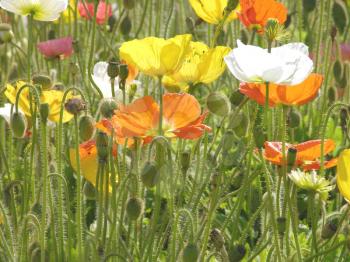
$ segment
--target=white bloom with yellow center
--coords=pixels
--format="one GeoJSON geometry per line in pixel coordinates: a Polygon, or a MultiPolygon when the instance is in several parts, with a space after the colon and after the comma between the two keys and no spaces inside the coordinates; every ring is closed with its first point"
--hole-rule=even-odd
{"type": "Polygon", "coordinates": [[[68,0],[0,0],[0,7],[8,11],[16,14],[25,16],[32,15],[35,20],[44,21],[54,21],[59,17],[61,12],[65,11],[68,5],[68,0]]]}
{"type": "Polygon", "coordinates": [[[276,48],[272,48],[270,53],[265,49],[256,46],[243,44],[239,39],[237,42],[238,47],[232,50],[224,59],[231,73],[240,81],[248,83],[261,83],[268,82],[276,84],[286,85],[290,86],[300,84],[310,75],[313,70],[313,61],[309,58],[308,47],[302,43],[290,43],[276,48]]]}

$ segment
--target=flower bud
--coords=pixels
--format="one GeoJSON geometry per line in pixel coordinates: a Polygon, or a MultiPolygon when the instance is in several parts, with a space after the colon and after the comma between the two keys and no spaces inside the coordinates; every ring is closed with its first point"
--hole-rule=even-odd
{"type": "Polygon", "coordinates": [[[74,76],[78,74],[80,70],[79,69],[79,65],[77,63],[71,62],[70,61],[69,68],[69,72],[74,76]]]}
{"type": "Polygon", "coordinates": [[[284,235],[284,234],[286,230],[286,221],[287,221],[285,217],[278,217],[277,220],[277,230],[280,235],[284,235]]]}
{"type": "Polygon", "coordinates": [[[111,118],[113,116],[114,112],[118,107],[116,101],[113,99],[105,99],[101,101],[100,107],[100,111],[101,115],[105,118],[111,118]]]}
{"type": "Polygon", "coordinates": [[[269,41],[273,41],[277,38],[279,31],[279,29],[280,25],[278,20],[274,18],[269,18],[265,27],[266,29],[266,35],[269,41]]]}
{"type": "Polygon", "coordinates": [[[115,15],[113,15],[109,17],[108,20],[109,30],[107,31],[111,33],[112,32],[113,32],[115,25],[116,27],[117,19],[115,15]]]}
{"type": "Polygon", "coordinates": [[[237,90],[233,92],[230,97],[230,101],[233,106],[239,106],[243,101],[245,97],[239,90],[237,90]]]}
{"type": "Polygon", "coordinates": [[[14,36],[12,30],[11,31],[11,26],[9,24],[1,23],[0,24],[0,44],[3,44],[11,42],[14,36]]]}
{"type": "Polygon", "coordinates": [[[218,116],[219,116],[223,117],[228,115],[230,113],[231,109],[231,105],[229,99],[225,95],[218,92],[214,92],[208,95],[206,103],[208,108],[210,112],[218,116]]]}
{"type": "Polygon", "coordinates": [[[230,13],[234,10],[235,10],[239,3],[239,0],[228,0],[227,7],[226,6],[226,11],[230,13]]]}
{"type": "Polygon", "coordinates": [[[288,113],[287,122],[288,126],[291,128],[296,128],[300,126],[301,122],[301,117],[300,113],[294,110],[292,110],[288,113]]]}
{"type": "Polygon", "coordinates": [[[143,212],[144,206],[143,200],[139,198],[135,197],[133,197],[129,199],[126,206],[126,211],[128,216],[130,220],[136,220],[140,217],[143,212]]]}
{"type": "Polygon", "coordinates": [[[288,148],[287,157],[287,165],[291,167],[293,167],[295,164],[297,154],[297,150],[298,149],[290,147],[292,148],[288,148]]]}
{"type": "Polygon", "coordinates": [[[189,243],[191,244],[187,244],[183,251],[182,258],[183,256],[183,262],[196,262],[198,260],[199,254],[199,249],[197,245],[193,243],[189,243]]]}
{"type": "Polygon", "coordinates": [[[339,60],[335,61],[335,62],[333,66],[333,73],[334,77],[338,84],[339,83],[342,81],[343,73],[344,72],[342,63],[339,60]]]}
{"type": "Polygon", "coordinates": [[[333,5],[332,14],[334,23],[337,28],[341,34],[343,34],[347,25],[348,25],[349,19],[346,5],[343,1],[339,0],[335,0],[333,5]]]}
{"type": "Polygon", "coordinates": [[[132,101],[137,91],[138,86],[136,85],[138,84],[131,84],[129,88],[129,94],[128,92],[129,96],[129,101],[132,101]]]}
{"type": "Polygon", "coordinates": [[[35,75],[32,77],[32,81],[34,85],[38,85],[42,87],[40,88],[43,90],[49,90],[52,86],[52,82],[50,77],[45,75],[37,74],[39,75],[35,75]]]}
{"type": "Polygon", "coordinates": [[[10,125],[13,135],[17,138],[23,138],[27,127],[25,116],[20,112],[14,112],[11,117],[10,121],[10,125]]]}
{"type": "Polygon", "coordinates": [[[231,149],[234,145],[235,141],[235,136],[233,130],[227,130],[224,135],[223,138],[223,151],[227,151],[231,149]]]}
{"type": "Polygon", "coordinates": [[[85,115],[81,117],[79,121],[79,134],[82,141],[87,141],[91,139],[94,134],[95,130],[95,123],[94,118],[88,115],[85,115]]]}
{"type": "Polygon", "coordinates": [[[117,77],[119,74],[119,63],[112,61],[111,60],[108,64],[107,71],[108,76],[112,79],[117,77]]]}
{"type": "Polygon", "coordinates": [[[132,27],[132,22],[128,15],[124,17],[120,25],[120,32],[123,34],[121,35],[128,36],[130,34],[132,27]]]}
{"type": "Polygon", "coordinates": [[[71,99],[70,99],[66,102],[65,107],[66,111],[74,115],[77,115],[82,111],[86,109],[86,106],[85,102],[81,99],[77,98],[73,98],[71,99]]]}
{"type": "Polygon", "coordinates": [[[230,261],[240,261],[245,257],[246,253],[246,248],[242,245],[234,245],[229,251],[229,255],[230,261]]]}
{"type": "Polygon", "coordinates": [[[134,8],[135,6],[135,0],[123,0],[123,4],[125,8],[125,9],[129,9],[129,10],[134,8]]]}
{"type": "Polygon", "coordinates": [[[326,222],[323,227],[321,233],[321,237],[324,239],[329,239],[333,237],[336,232],[338,227],[337,226],[337,222],[334,218],[333,220],[326,221],[326,222]]]}
{"type": "Polygon", "coordinates": [[[331,86],[332,87],[329,87],[327,95],[328,99],[328,102],[331,104],[335,102],[336,98],[336,90],[335,88],[331,86]]]}
{"type": "Polygon", "coordinates": [[[90,182],[86,181],[83,187],[83,192],[87,200],[95,200],[96,196],[96,192],[95,188],[90,182]]]}
{"type": "Polygon", "coordinates": [[[316,5],[316,0],[303,0],[303,10],[308,13],[313,11],[314,9],[315,11],[316,5]]]}
{"type": "Polygon", "coordinates": [[[45,103],[44,103],[40,105],[40,114],[41,120],[43,123],[47,123],[48,115],[49,117],[49,113],[50,107],[49,109],[49,104],[45,103]]]}
{"type": "Polygon", "coordinates": [[[185,151],[180,154],[180,159],[181,169],[183,173],[186,173],[189,168],[191,159],[191,155],[190,151],[185,151]]]}
{"type": "Polygon", "coordinates": [[[220,230],[216,228],[212,230],[210,234],[211,241],[212,241],[214,245],[217,250],[221,250],[225,243],[225,240],[220,230]]]}
{"type": "Polygon", "coordinates": [[[127,77],[128,79],[129,72],[128,65],[124,64],[120,64],[119,67],[119,74],[120,78],[122,81],[126,81],[127,77]]]}
{"type": "Polygon", "coordinates": [[[96,138],[97,155],[98,155],[100,161],[104,161],[107,159],[108,155],[108,137],[105,133],[101,132],[98,132],[96,138]]]}
{"type": "Polygon", "coordinates": [[[152,188],[158,183],[160,176],[160,174],[158,168],[154,163],[148,162],[144,165],[144,166],[141,172],[141,179],[144,185],[148,188],[152,188]]]}
{"type": "Polygon", "coordinates": [[[254,128],[253,133],[254,140],[257,148],[263,148],[264,146],[265,141],[267,141],[267,135],[266,131],[259,128],[254,128]]]}

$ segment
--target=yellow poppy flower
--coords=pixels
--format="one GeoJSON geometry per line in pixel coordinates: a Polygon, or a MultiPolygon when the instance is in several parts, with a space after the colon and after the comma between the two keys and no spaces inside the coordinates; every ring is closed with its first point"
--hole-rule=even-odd
{"type": "Polygon", "coordinates": [[[343,151],[340,155],[338,159],[337,172],[337,182],[338,188],[342,196],[348,201],[350,201],[350,149],[348,149],[343,151]]]}
{"type": "Polygon", "coordinates": [[[161,76],[175,72],[181,65],[188,50],[191,39],[191,35],[188,34],[184,35],[179,35],[173,38],[167,39],[153,37],[149,37],[139,40],[134,40],[123,43],[119,50],[121,60],[123,60],[127,63],[135,66],[143,73],[150,76],[161,76]]]}
{"type": "MultiPolygon", "coordinates": [[[[44,90],[41,92],[40,101],[42,103],[47,103],[49,106],[49,113],[48,120],[55,122],[59,122],[61,105],[63,98],[64,93],[62,91],[54,90],[44,90]]],[[[29,88],[25,88],[21,93],[19,99],[19,107],[26,116],[30,116],[29,88]]],[[[26,84],[26,83],[22,81],[18,81],[15,86],[8,84],[6,87],[5,94],[9,101],[15,105],[17,92],[20,88],[26,84]]],[[[73,115],[64,110],[62,122],[64,123],[70,121],[73,117],[73,115]]],[[[73,97],[73,95],[69,94],[66,100],[67,100],[73,97]]]]}
{"type": "Polygon", "coordinates": [[[191,42],[189,51],[186,55],[185,59],[182,65],[179,70],[174,73],[163,78],[163,82],[164,86],[169,87],[179,87],[183,92],[187,89],[189,85],[200,83],[209,84],[217,79],[223,73],[226,68],[223,58],[230,52],[230,48],[222,46],[218,46],[211,49],[203,43],[199,42],[191,42]]]}
{"type": "MultiPolygon", "coordinates": [[[[189,0],[190,3],[196,14],[202,19],[208,23],[213,24],[219,24],[222,20],[224,17],[224,13],[225,9],[227,6],[228,0],[189,0]]],[[[226,21],[227,22],[229,22],[233,20],[238,18],[237,12],[240,8],[239,5],[236,9],[231,12],[226,21]]]]}

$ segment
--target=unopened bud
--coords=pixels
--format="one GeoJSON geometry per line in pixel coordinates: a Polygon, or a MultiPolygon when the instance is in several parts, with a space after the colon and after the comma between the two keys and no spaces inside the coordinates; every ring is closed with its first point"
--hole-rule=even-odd
{"type": "Polygon", "coordinates": [[[338,84],[339,83],[342,81],[343,76],[343,72],[344,72],[342,63],[338,60],[336,60],[333,66],[333,73],[334,77],[338,84]]]}
{"type": "Polygon", "coordinates": [[[242,245],[234,245],[229,251],[229,255],[230,261],[240,261],[245,257],[246,253],[246,248],[242,245]]]}
{"type": "Polygon", "coordinates": [[[336,90],[335,88],[331,86],[328,90],[327,97],[328,95],[328,102],[331,104],[335,102],[336,96],[336,90]]]}
{"type": "Polygon", "coordinates": [[[74,115],[78,115],[78,114],[86,109],[86,105],[84,101],[82,99],[76,98],[71,98],[73,99],[70,99],[66,102],[65,107],[66,111],[74,115]]]}
{"type": "Polygon", "coordinates": [[[138,86],[136,85],[138,84],[131,84],[129,88],[129,101],[132,101],[137,91],[138,86]]]}
{"type": "Polygon", "coordinates": [[[233,129],[235,133],[238,137],[242,137],[245,136],[248,128],[249,122],[248,118],[245,114],[241,112],[239,115],[240,115],[240,120],[237,119],[237,123],[235,128],[233,129]]]}
{"type": "Polygon", "coordinates": [[[91,139],[94,134],[95,130],[95,123],[94,118],[88,115],[84,115],[80,118],[79,123],[79,134],[82,141],[87,141],[91,139]]]}
{"type": "Polygon", "coordinates": [[[130,220],[136,220],[140,217],[143,212],[144,207],[143,200],[139,198],[135,197],[133,197],[129,199],[126,206],[126,211],[128,216],[130,220]]]}
{"type": "Polygon", "coordinates": [[[334,219],[326,222],[323,227],[321,233],[322,238],[325,239],[329,239],[334,236],[336,232],[338,227],[337,226],[337,221],[334,219]]]}
{"type": "Polygon", "coordinates": [[[130,34],[132,27],[132,22],[129,16],[125,16],[122,21],[120,25],[120,32],[123,34],[121,35],[128,36],[130,34]]]}
{"type": "Polygon", "coordinates": [[[74,76],[78,74],[79,72],[79,65],[77,64],[78,63],[70,62],[69,67],[70,73],[74,76]]]}
{"type": "Polygon", "coordinates": [[[23,138],[27,127],[25,116],[20,112],[14,112],[11,117],[10,121],[10,125],[13,135],[17,138],[23,138]]]}
{"type": "Polygon", "coordinates": [[[199,249],[197,245],[193,243],[187,244],[183,251],[182,258],[183,256],[183,262],[196,262],[198,260],[199,254],[199,249]]]}
{"type": "Polygon", "coordinates": [[[105,99],[101,101],[100,107],[100,111],[101,115],[105,118],[109,118],[113,116],[114,112],[118,107],[117,102],[113,99],[105,99]]]}
{"type": "Polygon", "coordinates": [[[226,6],[226,11],[230,13],[237,8],[237,7],[239,3],[239,1],[237,0],[228,0],[227,7],[226,6]]]}
{"type": "Polygon", "coordinates": [[[45,103],[43,104],[41,104],[40,107],[40,117],[42,122],[45,123],[46,123],[49,115],[49,109],[50,111],[49,104],[45,103]]]}
{"type": "Polygon", "coordinates": [[[120,64],[119,67],[119,76],[122,81],[126,81],[127,77],[128,79],[129,72],[128,65],[124,64],[120,64]]]}
{"type": "Polygon", "coordinates": [[[295,164],[296,159],[297,155],[297,150],[298,149],[290,147],[292,148],[288,148],[287,157],[287,165],[291,167],[293,167],[295,164]]]}
{"type": "Polygon", "coordinates": [[[225,240],[223,236],[221,231],[218,229],[216,228],[212,230],[210,234],[211,241],[212,241],[214,245],[217,250],[221,250],[225,243],[225,240]]]}
{"type": "Polygon", "coordinates": [[[107,73],[108,75],[111,79],[116,78],[119,74],[119,63],[111,61],[112,62],[109,62],[107,69],[107,73]]]}
{"type": "Polygon", "coordinates": [[[261,129],[255,128],[253,131],[254,140],[257,148],[263,148],[264,146],[265,141],[267,141],[267,135],[266,131],[261,129]]]}
{"type": "Polygon", "coordinates": [[[347,8],[346,4],[343,1],[339,0],[335,0],[333,5],[332,14],[334,23],[337,28],[341,34],[343,34],[347,25],[348,25],[349,20],[347,8]]]}
{"type": "Polygon", "coordinates": [[[0,24],[0,44],[3,44],[11,42],[14,36],[12,30],[11,31],[11,26],[9,24],[1,23],[0,24]]]}
{"type": "Polygon", "coordinates": [[[313,11],[314,9],[315,11],[316,5],[316,0],[303,0],[303,10],[308,13],[313,11]]]}
{"type": "Polygon", "coordinates": [[[50,77],[45,75],[37,74],[39,75],[35,75],[32,77],[32,81],[34,85],[38,85],[42,87],[40,88],[43,90],[49,90],[52,86],[52,81],[50,77]]]}
{"type": "Polygon", "coordinates": [[[229,99],[225,95],[218,92],[212,92],[207,98],[206,104],[210,112],[218,116],[219,116],[223,117],[228,115],[230,113],[231,109],[231,105],[229,99]]]}
{"type": "Polygon", "coordinates": [[[300,126],[301,122],[301,117],[300,113],[294,110],[291,110],[288,115],[287,122],[288,126],[291,128],[296,128],[300,126]]]}
{"type": "Polygon", "coordinates": [[[224,135],[223,138],[223,148],[221,148],[225,151],[226,151],[230,150],[234,145],[235,141],[235,136],[233,130],[227,130],[224,135]]]}
{"type": "Polygon", "coordinates": [[[243,101],[245,97],[239,90],[237,90],[233,92],[230,97],[230,101],[233,106],[239,106],[243,101]]]}
{"type": "Polygon", "coordinates": [[[185,151],[180,154],[180,159],[181,169],[183,173],[186,173],[189,168],[191,159],[191,155],[190,151],[185,151]]]}
{"type": "Polygon", "coordinates": [[[160,176],[160,174],[158,168],[154,163],[148,162],[144,165],[144,166],[141,172],[141,179],[144,185],[148,188],[152,188],[158,183],[160,176]]]}
{"type": "Polygon", "coordinates": [[[108,137],[105,133],[101,132],[98,132],[96,138],[97,155],[98,155],[100,161],[104,161],[107,159],[108,155],[108,137]]]}
{"type": "Polygon", "coordinates": [[[279,29],[279,21],[277,19],[271,18],[267,20],[266,27],[266,35],[269,41],[272,41],[276,39],[278,35],[279,29]]]}

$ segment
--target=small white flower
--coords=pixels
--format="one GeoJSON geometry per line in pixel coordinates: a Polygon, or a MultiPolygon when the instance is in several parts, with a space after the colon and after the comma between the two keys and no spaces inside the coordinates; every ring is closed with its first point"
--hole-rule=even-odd
{"type": "Polygon", "coordinates": [[[10,12],[20,15],[27,16],[31,14],[35,20],[44,21],[53,21],[57,19],[63,11],[67,8],[68,4],[68,0],[0,0],[0,7],[10,12]]]}
{"type": "MultiPolygon", "coordinates": [[[[110,77],[108,75],[107,71],[108,67],[108,63],[106,62],[97,62],[94,67],[92,76],[93,80],[96,84],[102,93],[104,98],[112,98],[111,81],[110,77]]],[[[122,100],[122,93],[120,89],[119,88],[119,78],[118,76],[115,80],[114,86],[115,94],[118,99],[118,100],[122,100]]],[[[138,81],[134,80],[132,83],[137,85],[138,89],[139,91],[140,89],[141,83],[138,81]]],[[[128,89],[128,85],[127,84],[126,89],[128,89]]]]}
{"type": "Polygon", "coordinates": [[[265,49],[255,46],[243,44],[239,39],[237,42],[238,47],[232,50],[224,59],[231,73],[240,81],[249,83],[258,82],[267,82],[284,85],[296,85],[301,83],[310,75],[313,70],[313,62],[308,55],[308,47],[302,43],[294,43],[288,44],[272,49],[270,53],[265,49]]]}

